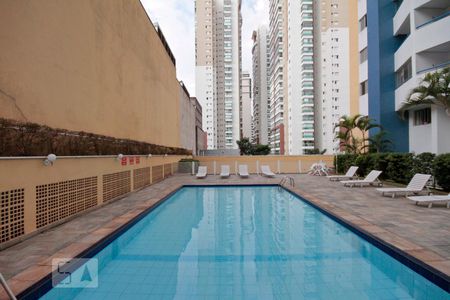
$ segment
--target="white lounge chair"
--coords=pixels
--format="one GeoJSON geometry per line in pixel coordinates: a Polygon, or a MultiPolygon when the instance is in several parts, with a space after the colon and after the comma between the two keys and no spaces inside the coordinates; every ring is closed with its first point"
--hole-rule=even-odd
{"type": "Polygon", "coordinates": [[[431,208],[433,203],[437,203],[441,202],[446,203],[446,207],[450,209],[450,194],[446,195],[436,195],[422,196],[418,196],[406,197],[409,199],[415,202],[417,206],[420,203],[428,203],[428,208],[431,208]]]}
{"type": "Polygon", "coordinates": [[[196,175],[196,177],[200,179],[201,178],[205,178],[207,175],[207,167],[205,166],[199,166],[198,171],[196,175]]]}
{"type": "Polygon", "coordinates": [[[220,177],[223,178],[228,178],[230,175],[230,166],[228,165],[223,165],[221,166],[221,170],[220,177]]]}
{"type": "Polygon", "coordinates": [[[248,168],[248,166],[246,165],[239,165],[238,168],[238,173],[241,178],[245,178],[249,177],[248,168]]]}
{"type": "MultiPolygon", "coordinates": [[[[403,195],[416,194],[422,192],[431,176],[432,175],[424,174],[415,174],[414,176],[409,183],[406,188],[378,188],[377,191],[381,192],[383,196],[386,194],[391,194],[393,199],[397,194],[405,194],[403,195]]],[[[428,192],[429,192],[429,188],[426,188],[428,192]]]]}
{"type": "Polygon", "coordinates": [[[360,187],[373,185],[375,184],[379,186],[383,186],[381,182],[378,178],[382,172],[383,171],[372,170],[364,179],[360,180],[354,180],[342,181],[340,182],[344,184],[344,186],[354,187],[352,186],[360,186],[360,187]]]}
{"type": "Polygon", "coordinates": [[[348,170],[345,175],[335,175],[327,176],[330,180],[331,181],[352,180],[350,179],[355,178],[356,178],[355,174],[358,169],[358,166],[351,166],[348,170]]]}
{"type": "Polygon", "coordinates": [[[268,165],[262,165],[261,168],[261,172],[264,176],[269,177],[275,177],[275,173],[273,173],[268,165]]]}

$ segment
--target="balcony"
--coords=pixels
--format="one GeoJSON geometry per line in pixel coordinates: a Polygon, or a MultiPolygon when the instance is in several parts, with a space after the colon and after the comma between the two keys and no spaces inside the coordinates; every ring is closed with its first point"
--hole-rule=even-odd
{"type": "Polygon", "coordinates": [[[400,35],[409,35],[411,31],[411,20],[410,16],[411,8],[411,1],[403,1],[400,6],[394,17],[393,22],[393,32],[395,36],[400,35]]]}
{"type": "MultiPolygon", "coordinates": [[[[422,4],[418,6],[415,10],[415,22],[416,30],[426,26],[443,19],[450,15],[450,10],[449,12],[450,5],[447,0],[432,0],[422,4]]],[[[404,1],[407,2],[409,1],[404,1]]]]}
{"type": "Polygon", "coordinates": [[[395,53],[394,57],[395,63],[395,70],[396,70],[408,60],[413,54],[414,45],[413,44],[414,40],[414,36],[408,36],[408,38],[406,39],[395,53]]]}
{"type": "Polygon", "coordinates": [[[423,74],[437,70],[445,67],[450,65],[450,41],[447,41],[446,43],[436,46],[425,51],[419,52],[416,55],[416,74],[423,74]]]}
{"type": "Polygon", "coordinates": [[[420,52],[429,50],[431,48],[438,47],[449,42],[450,15],[450,11],[442,17],[437,18],[433,20],[418,26],[415,34],[415,38],[416,52],[420,52]]]}

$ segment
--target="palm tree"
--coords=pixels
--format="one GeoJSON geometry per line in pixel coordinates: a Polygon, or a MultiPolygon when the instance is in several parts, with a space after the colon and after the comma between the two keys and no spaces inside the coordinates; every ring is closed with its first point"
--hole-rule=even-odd
{"type": "Polygon", "coordinates": [[[367,116],[360,116],[356,121],[356,127],[362,132],[363,140],[364,142],[368,140],[366,137],[366,135],[369,131],[369,130],[374,128],[378,128],[382,129],[382,127],[374,122],[375,121],[367,116]]]}
{"type": "Polygon", "coordinates": [[[403,119],[405,116],[405,112],[411,108],[422,105],[435,105],[443,108],[448,116],[450,116],[450,68],[447,67],[439,71],[426,74],[420,85],[412,90],[410,94],[399,111],[403,119]]]}
{"type": "Polygon", "coordinates": [[[336,133],[336,137],[340,142],[340,147],[344,148],[345,152],[350,153],[359,153],[363,151],[367,146],[367,139],[366,135],[369,130],[373,128],[381,128],[381,126],[372,122],[374,120],[365,115],[358,114],[353,116],[345,116],[345,115],[340,118],[340,123],[335,126],[335,129],[339,127],[339,131],[336,133]],[[361,132],[362,139],[355,135],[355,131],[361,132]]]}
{"type": "Polygon", "coordinates": [[[378,153],[385,152],[389,151],[391,145],[393,144],[392,141],[387,138],[386,137],[388,133],[384,130],[380,130],[378,133],[367,139],[369,142],[369,152],[374,152],[378,153]]]}
{"type": "Polygon", "coordinates": [[[345,115],[340,118],[339,123],[340,124],[336,124],[334,130],[339,129],[336,133],[336,139],[340,140],[339,144],[341,148],[344,148],[345,152],[351,153],[355,153],[357,149],[356,150],[355,143],[355,139],[353,133],[354,128],[355,130],[356,119],[362,115],[348,116],[345,115]]]}

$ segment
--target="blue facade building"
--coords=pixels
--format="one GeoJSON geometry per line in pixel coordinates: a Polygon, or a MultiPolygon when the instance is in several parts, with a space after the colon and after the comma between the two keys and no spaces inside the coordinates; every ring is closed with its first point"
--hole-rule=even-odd
{"type": "MultiPolygon", "coordinates": [[[[408,121],[402,120],[397,113],[395,107],[395,68],[394,55],[404,40],[406,36],[394,36],[393,31],[393,20],[399,5],[396,1],[390,0],[361,0],[366,1],[367,13],[366,17],[367,23],[367,52],[368,60],[367,64],[368,78],[367,82],[368,90],[368,115],[388,133],[387,138],[393,142],[392,150],[398,152],[409,152],[409,144],[408,121]]],[[[369,133],[372,135],[377,133],[380,129],[374,129],[369,133]]]]}

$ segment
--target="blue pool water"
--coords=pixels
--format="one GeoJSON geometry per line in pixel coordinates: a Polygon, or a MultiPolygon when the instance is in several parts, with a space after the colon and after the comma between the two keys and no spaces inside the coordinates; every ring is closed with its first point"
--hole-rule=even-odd
{"type": "Polygon", "coordinates": [[[42,299],[252,299],[433,299],[450,299],[450,295],[443,290],[320,212],[286,191],[268,187],[186,187],[179,191],[110,244],[95,256],[99,263],[98,288],[75,289],[53,288],[42,299]]]}

